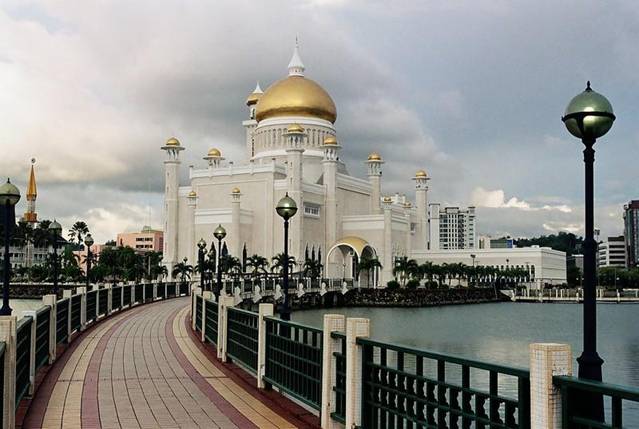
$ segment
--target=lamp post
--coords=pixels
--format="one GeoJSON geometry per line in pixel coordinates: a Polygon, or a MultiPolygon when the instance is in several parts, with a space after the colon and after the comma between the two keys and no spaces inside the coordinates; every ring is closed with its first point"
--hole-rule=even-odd
{"type": "Polygon", "coordinates": [[[222,285],[221,257],[222,255],[221,248],[222,244],[221,244],[226,235],[226,230],[220,225],[214,230],[214,237],[218,240],[217,265],[217,284],[214,293],[217,302],[219,302],[219,298],[222,285]]]}
{"type": "MultiPolygon", "coordinates": [[[[578,359],[579,367],[578,373],[579,377],[597,381],[602,381],[602,368],[603,360],[599,357],[596,347],[596,248],[597,244],[594,238],[594,200],[593,181],[594,169],[594,146],[596,139],[606,134],[612,126],[615,118],[611,104],[604,96],[593,91],[589,81],[585,90],[573,98],[568,105],[562,120],[570,133],[581,140],[585,147],[584,151],[585,177],[585,223],[583,291],[584,295],[583,304],[583,344],[584,350],[578,359]]],[[[580,401],[584,415],[603,420],[603,399],[601,395],[589,394],[580,401]]]]}
{"type": "Polygon", "coordinates": [[[87,290],[89,290],[90,280],[90,272],[91,268],[92,260],[91,246],[94,244],[94,240],[89,232],[85,238],[84,243],[87,248],[86,267],[86,284],[87,290]]]}
{"type": "Polygon", "coordinates": [[[295,201],[286,194],[278,203],[276,207],[276,211],[280,217],[284,218],[284,234],[283,275],[284,301],[283,306],[280,312],[280,317],[282,320],[289,321],[291,312],[290,308],[288,288],[289,286],[289,273],[288,240],[288,235],[289,221],[296,213],[298,209],[295,201]]]}
{"type": "Polygon", "coordinates": [[[197,244],[198,248],[198,260],[200,276],[200,288],[204,291],[204,269],[206,241],[202,237],[197,244]]]}
{"type": "Polygon", "coordinates": [[[60,236],[62,229],[61,225],[55,220],[50,224],[48,229],[51,234],[52,238],[53,252],[54,269],[53,278],[54,294],[58,295],[58,277],[59,273],[58,254],[57,252],[58,248],[58,237],[60,236]]]}
{"type": "Polygon", "coordinates": [[[3,304],[0,310],[0,315],[4,316],[8,316],[12,314],[12,310],[9,305],[10,272],[11,268],[9,250],[10,252],[10,242],[11,230],[15,221],[15,214],[14,207],[20,199],[20,193],[18,189],[15,185],[11,184],[8,178],[7,182],[0,187],[0,203],[4,208],[4,245],[3,278],[3,304]]]}

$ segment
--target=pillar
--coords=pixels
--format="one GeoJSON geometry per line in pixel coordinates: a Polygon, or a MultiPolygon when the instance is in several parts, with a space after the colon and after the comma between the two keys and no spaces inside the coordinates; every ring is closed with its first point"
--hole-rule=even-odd
{"type": "Polygon", "coordinates": [[[381,197],[381,182],[382,172],[381,167],[384,162],[380,155],[374,152],[369,155],[367,162],[368,168],[368,179],[371,186],[371,192],[369,210],[370,214],[382,214],[381,197]]]}
{"type": "Polygon", "coordinates": [[[188,220],[186,224],[187,256],[190,261],[197,261],[197,251],[196,247],[197,239],[195,235],[195,210],[197,205],[198,197],[195,191],[192,190],[187,197],[187,216],[188,220]]]}
{"type": "Polygon", "coordinates": [[[385,285],[388,281],[392,280],[393,257],[392,240],[392,202],[390,197],[385,197],[383,201],[384,231],[383,242],[382,285],[385,285]]]}
{"type": "Polygon", "coordinates": [[[321,427],[325,429],[336,429],[342,427],[331,418],[331,414],[336,410],[335,397],[333,389],[336,384],[336,360],[333,352],[341,351],[340,344],[340,340],[332,339],[331,332],[344,332],[345,328],[345,319],[344,315],[336,314],[325,314],[323,321],[323,345],[322,352],[323,356],[322,365],[322,379],[321,408],[320,412],[321,420],[321,427]]]}
{"type": "Polygon", "coordinates": [[[329,266],[334,264],[335,255],[332,256],[333,264],[329,262],[327,253],[331,246],[337,241],[339,232],[338,230],[337,197],[337,176],[338,152],[341,147],[332,135],[324,139],[324,158],[322,162],[323,170],[323,182],[325,190],[324,211],[325,235],[325,241],[324,245],[326,261],[321,261],[324,266],[324,271],[329,273],[329,266]]]}
{"type": "Polygon", "coordinates": [[[416,249],[428,249],[429,236],[428,215],[428,202],[427,195],[428,189],[427,182],[429,179],[424,171],[420,170],[416,174],[414,179],[416,188],[416,207],[418,224],[417,231],[417,242],[416,249]]]}
{"type": "Polygon", "coordinates": [[[224,296],[220,295],[218,309],[218,342],[216,346],[218,359],[220,359],[224,362],[228,361],[226,352],[227,348],[227,311],[228,307],[234,307],[234,296],[224,296]]]}
{"type": "MultiPolygon", "coordinates": [[[[56,345],[57,343],[57,296],[54,294],[50,294],[42,297],[43,305],[48,305],[51,309],[49,315],[49,364],[53,363],[56,359],[57,349],[56,345]]],[[[68,327],[68,341],[70,341],[71,329],[71,303],[69,300],[68,327]]],[[[70,291],[64,290],[63,295],[69,295],[70,291]]]]}
{"type": "Polygon", "coordinates": [[[0,341],[5,342],[4,365],[4,369],[3,404],[2,427],[6,429],[15,429],[15,398],[16,392],[15,388],[16,378],[16,360],[17,334],[16,330],[17,326],[17,320],[16,316],[0,316],[0,341]]]}
{"type": "Polygon", "coordinates": [[[22,317],[31,317],[32,321],[30,328],[31,333],[30,333],[29,374],[29,379],[30,385],[27,393],[30,397],[34,394],[35,388],[35,364],[36,342],[37,312],[33,310],[22,311],[22,317]]]}
{"type": "Polygon", "coordinates": [[[236,257],[241,257],[242,253],[241,215],[240,210],[240,201],[241,193],[239,188],[234,188],[231,194],[231,224],[230,233],[228,237],[231,245],[230,253],[236,257]]]}
{"type": "Polygon", "coordinates": [[[370,334],[370,326],[369,319],[363,318],[348,318],[346,321],[346,402],[345,428],[361,427],[361,404],[362,382],[362,358],[361,347],[356,344],[357,337],[368,337],[370,334]]]}
{"type": "Polygon", "coordinates": [[[531,429],[560,429],[562,422],[562,411],[560,390],[553,385],[553,375],[572,375],[572,354],[570,346],[565,344],[543,343],[534,343],[529,345],[530,355],[530,407],[531,429]]]}
{"type": "Polygon", "coordinates": [[[289,254],[295,257],[296,261],[303,261],[303,234],[304,204],[302,186],[303,180],[303,163],[302,163],[306,133],[302,127],[294,124],[288,127],[288,130],[285,134],[287,142],[286,152],[287,156],[287,191],[289,195],[297,204],[299,213],[290,220],[289,233],[289,254]]]}
{"type": "Polygon", "coordinates": [[[179,167],[180,165],[179,152],[184,149],[176,138],[170,138],[162,148],[166,153],[167,156],[164,162],[165,170],[164,220],[165,218],[164,234],[163,262],[167,267],[170,278],[174,266],[178,261],[178,198],[179,176],[179,167]]]}
{"type": "Polygon", "coordinates": [[[273,316],[274,312],[274,304],[266,303],[259,304],[258,317],[258,345],[257,368],[257,387],[260,389],[265,389],[265,384],[262,378],[265,376],[266,356],[266,323],[265,318],[268,317],[273,316]]]}
{"type": "Polygon", "coordinates": [[[113,302],[112,297],[113,299],[112,293],[113,295],[112,285],[110,284],[106,284],[108,285],[105,285],[107,292],[107,315],[111,314],[113,310],[113,302]]]}
{"type": "Polygon", "coordinates": [[[86,328],[87,320],[86,307],[87,303],[86,298],[86,291],[87,293],[86,287],[77,287],[76,289],[76,293],[81,295],[81,306],[80,317],[81,321],[80,326],[80,331],[84,331],[86,328]]]}

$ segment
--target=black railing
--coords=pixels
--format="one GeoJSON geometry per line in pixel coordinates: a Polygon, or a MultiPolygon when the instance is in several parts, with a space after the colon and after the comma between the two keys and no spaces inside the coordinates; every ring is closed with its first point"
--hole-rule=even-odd
{"type": "Polygon", "coordinates": [[[166,289],[166,293],[167,297],[175,297],[176,295],[176,283],[174,282],[170,282],[172,283],[167,283],[166,289]]]}
{"type": "Polygon", "coordinates": [[[144,285],[142,284],[136,284],[134,288],[135,292],[135,301],[138,303],[143,303],[144,285]]]}
{"type": "Polygon", "coordinates": [[[69,298],[61,300],[57,302],[56,309],[56,344],[62,344],[68,342],[68,326],[69,298]]]}
{"type": "Polygon", "coordinates": [[[146,302],[149,302],[153,300],[153,291],[154,285],[151,283],[146,283],[144,286],[145,292],[145,296],[146,302]]]}
{"type": "Polygon", "coordinates": [[[258,337],[258,314],[237,308],[230,307],[227,311],[227,354],[236,361],[241,363],[256,374],[257,371],[258,337]]]}
{"type": "Polygon", "coordinates": [[[31,336],[31,327],[33,322],[33,318],[29,316],[21,319],[17,324],[16,357],[15,401],[16,409],[20,401],[28,391],[31,384],[30,379],[31,336]]]}
{"type": "Polygon", "coordinates": [[[195,298],[195,326],[196,330],[201,332],[202,324],[202,301],[203,299],[201,295],[196,295],[195,298]]]}
{"type": "Polygon", "coordinates": [[[107,314],[108,310],[108,289],[104,288],[105,289],[99,289],[98,292],[98,316],[102,316],[107,314]]]}
{"type": "Polygon", "coordinates": [[[528,428],[530,424],[529,411],[530,403],[529,396],[530,384],[528,371],[384,343],[358,337],[357,344],[362,346],[363,365],[362,370],[362,426],[368,429],[395,427],[435,427],[439,428],[474,427],[480,429],[487,428],[528,428]],[[517,400],[499,394],[499,377],[506,378],[517,386],[517,400]],[[474,382],[482,375],[488,375],[488,392],[471,385],[471,370],[474,382]]]}
{"type": "Polygon", "coordinates": [[[332,418],[338,422],[345,423],[346,404],[346,337],[344,333],[336,332],[331,332],[331,338],[339,340],[340,345],[339,350],[333,353],[335,360],[335,385],[333,389],[335,397],[335,410],[331,415],[332,418]]]}
{"type": "MultiPolygon", "coordinates": [[[[218,303],[208,300],[207,299],[205,309],[205,339],[212,343],[217,345],[218,339],[218,303]]],[[[201,306],[200,309],[201,312],[201,306]]]]}
{"type": "Polygon", "coordinates": [[[97,294],[98,290],[93,290],[86,293],[86,322],[87,324],[96,320],[96,316],[97,294]]]}
{"type": "Polygon", "coordinates": [[[266,319],[266,366],[264,380],[268,383],[287,393],[311,407],[320,410],[321,394],[322,340],[322,330],[291,322],[287,322],[269,317],[266,319]]]}
{"type": "MultiPolygon", "coordinates": [[[[36,314],[36,339],[35,343],[36,347],[35,354],[35,367],[36,371],[44,365],[48,364],[49,358],[50,321],[51,307],[47,305],[38,310],[36,314]]],[[[68,307],[68,298],[67,300],[67,309],[68,307]]],[[[65,323],[65,329],[68,327],[65,323]]]]}
{"type": "Polygon", "coordinates": [[[71,331],[79,331],[81,327],[81,306],[82,296],[78,294],[79,295],[74,295],[70,298],[71,312],[71,331]]]}
{"type": "Polygon", "coordinates": [[[123,300],[122,307],[126,307],[124,306],[130,307],[131,305],[131,294],[133,286],[128,285],[124,285],[123,288],[123,300]]]}
{"type": "Polygon", "coordinates": [[[116,311],[121,309],[122,307],[122,286],[114,286],[112,289],[112,311],[116,311]]]}
{"type": "Polygon", "coordinates": [[[179,295],[188,295],[189,293],[189,284],[186,282],[181,282],[179,285],[179,295]]]}
{"type": "Polygon", "coordinates": [[[162,299],[166,297],[166,283],[162,282],[163,283],[158,283],[157,288],[157,297],[162,299]]]}
{"type": "Polygon", "coordinates": [[[639,389],[607,383],[598,382],[566,376],[555,376],[552,383],[561,390],[562,406],[562,428],[566,429],[572,428],[623,429],[623,401],[627,401],[636,403],[639,402],[639,389]],[[579,416],[577,412],[577,402],[579,399],[579,395],[584,393],[596,394],[610,400],[609,417],[602,422],[579,416]]]}

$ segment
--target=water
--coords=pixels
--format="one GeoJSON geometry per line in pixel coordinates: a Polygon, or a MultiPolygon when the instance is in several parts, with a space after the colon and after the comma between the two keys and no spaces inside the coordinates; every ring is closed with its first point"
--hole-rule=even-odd
{"type": "MultiPolygon", "coordinates": [[[[582,349],[582,305],[574,304],[497,303],[489,304],[419,308],[349,308],[313,310],[293,313],[293,320],[304,324],[321,327],[323,313],[342,313],[349,317],[368,317],[371,322],[371,337],[376,340],[404,345],[499,364],[524,368],[529,368],[528,344],[535,342],[555,342],[571,344],[574,359],[578,357],[582,349]]],[[[639,388],[639,304],[599,304],[598,309],[598,352],[604,360],[603,375],[605,381],[639,388]]],[[[639,427],[639,406],[624,403],[624,424],[633,423],[639,427]]],[[[573,369],[576,375],[578,365],[575,361],[573,369]]],[[[507,389],[514,388],[514,384],[508,383],[507,389]]]]}

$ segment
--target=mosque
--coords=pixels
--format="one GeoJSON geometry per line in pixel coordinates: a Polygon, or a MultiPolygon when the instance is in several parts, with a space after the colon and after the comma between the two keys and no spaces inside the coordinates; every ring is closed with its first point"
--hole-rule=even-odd
{"type": "Polygon", "coordinates": [[[270,257],[283,251],[283,224],[275,209],[277,202],[288,193],[298,204],[298,214],[291,219],[289,233],[289,253],[299,261],[303,261],[306,248],[321,250],[325,276],[352,278],[357,262],[363,258],[378,258],[384,268],[370,277],[372,282],[383,284],[392,278],[393,257],[411,254],[412,249],[427,249],[429,238],[427,211],[428,176],[424,170],[417,171],[413,177],[416,195],[414,204],[403,196],[388,197],[382,195],[382,168],[384,161],[380,154],[372,152],[365,161],[368,168],[367,179],[352,176],[340,158],[342,146],[335,127],[338,111],[329,93],[317,83],[305,76],[305,68],[296,46],[288,68],[288,75],[263,91],[258,84],[246,100],[248,119],[243,121],[245,132],[246,160],[242,162],[226,162],[221,149],[212,147],[204,157],[204,168],[190,168],[188,185],[179,185],[180,152],[186,148],[175,138],[170,138],[162,148],[166,152],[165,167],[165,223],[164,260],[169,269],[185,257],[190,261],[197,261],[197,242],[201,237],[210,243],[214,228],[220,223],[227,231],[226,240],[230,254],[239,257],[245,244],[249,253],[270,257]]]}

